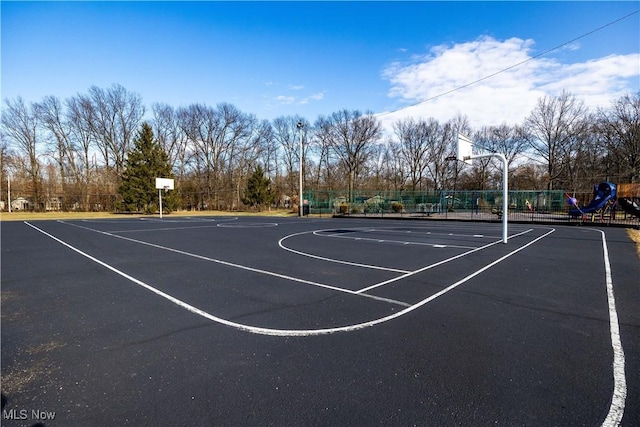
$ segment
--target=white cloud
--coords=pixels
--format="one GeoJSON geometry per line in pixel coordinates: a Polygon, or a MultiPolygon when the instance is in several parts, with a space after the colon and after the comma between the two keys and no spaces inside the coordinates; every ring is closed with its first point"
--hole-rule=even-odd
{"type": "MultiPolygon", "coordinates": [[[[387,128],[395,121],[406,116],[432,117],[445,122],[459,113],[467,115],[472,126],[495,125],[505,122],[512,124],[520,123],[533,109],[538,99],[545,95],[558,95],[563,89],[573,93],[589,107],[606,106],[613,100],[632,90],[637,90],[640,73],[640,54],[614,55],[581,63],[565,64],[548,57],[532,58],[531,51],[534,41],[516,38],[500,41],[490,37],[484,36],[470,42],[432,47],[427,55],[417,57],[410,63],[392,63],[383,71],[383,75],[391,84],[388,96],[400,99],[403,103],[414,105],[392,113],[382,114],[380,118],[387,128]]],[[[566,50],[578,49],[578,45],[571,45],[566,50]]]]}
{"type": "Polygon", "coordinates": [[[304,105],[308,104],[311,101],[321,101],[324,97],[324,92],[320,92],[304,97],[299,97],[283,95],[280,95],[273,98],[278,104],[283,105],[293,104],[304,105]]]}
{"type": "Polygon", "coordinates": [[[289,89],[292,90],[300,90],[304,89],[304,86],[302,85],[289,85],[289,89]]]}
{"type": "Polygon", "coordinates": [[[295,102],[296,100],[296,98],[292,96],[279,95],[274,98],[278,103],[283,104],[291,104],[295,102]]]}
{"type": "Polygon", "coordinates": [[[324,97],[324,92],[318,92],[318,93],[310,95],[308,98],[308,99],[316,101],[319,101],[323,99],[324,97]]]}

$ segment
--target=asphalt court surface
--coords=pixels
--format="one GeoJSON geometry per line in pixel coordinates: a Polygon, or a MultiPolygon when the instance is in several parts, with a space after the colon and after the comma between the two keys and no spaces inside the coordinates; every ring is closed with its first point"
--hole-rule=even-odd
{"type": "Polygon", "coordinates": [[[163,218],[2,223],[2,325],[3,425],[32,425],[35,419],[16,420],[17,411],[49,410],[57,413],[49,425],[338,425],[404,424],[593,425],[640,425],[639,395],[640,360],[639,261],[624,229],[509,224],[509,244],[501,243],[501,224],[344,219],[229,217],[163,218]]]}

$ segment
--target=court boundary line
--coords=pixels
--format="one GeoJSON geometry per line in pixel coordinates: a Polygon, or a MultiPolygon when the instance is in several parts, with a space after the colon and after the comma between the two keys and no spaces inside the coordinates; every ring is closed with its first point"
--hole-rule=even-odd
{"type": "MultiPolygon", "coordinates": [[[[299,255],[334,263],[342,264],[357,267],[389,271],[401,273],[403,275],[410,275],[428,268],[423,267],[418,270],[404,270],[366,264],[352,262],[324,257],[306,252],[301,251],[284,246],[283,241],[289,238],[307,234],[312,234],[316,235],[317,232],[329,231],[333,229],[325,229],[321,230],[307,231],[295,233],[285,236],[278,241],[278,244],[282,249],[299,255]]],[[[460,257],[474,252],[480,250],[484,249],[502,242],[499,240],[483,246],[475,248],[471,250],[455,256],[444,262],[456,259],[460,257]]],[[[515,237],[533,231],[533,229],[530,229],[516,234],[510,237],[515,237]]],[[[375,287],[381,286],[380,284],[371,285],[375,287]]],[[[364,292],[366,291],[360,290],[357,292],[364,292]]],[[[385,284],[389,281],[381,282],[385,284]]],[[[445,263],[441,261],[440,263],[445,263]]],[[[428,266],[426,267],[433,268],[428,266]]]]}
{"type": "MultiPolygon", "coordinates": [[[[419,308],[454,289],[478,275],[553,233],[556,229],[553,229],[522,246],[497,259],[436,293],[398,312],[373,320],[339,327],[315,329],[278,329],[253,326],[230,321],[211,314],[158,289],[86,253],[28,222],[23,221],[28,226],[81,255],[136,284],[156,294],[193,313],[218,323],[233,327],[239,330],[264,335],[288,337],[295,336],[302,337],[322,335],[344,332],[350,332],[367,328],[401,317],[419,308]]],[[[89,229],[84,227],[79,227],[92,231],[108,235],[108,233],[89,229]]],[[[110,235],[113,237],[122,238],[126,240],[130,239],[115,235],[110,235]]]]}
{"type": "MultiPolygon", "coordinates": [[[[286,337],[295,336],[313,336],[354,331],[377,325],[398,318],[415,310],[456,288],[464,283],[551,234],[555,232],[554,228],[533,240],[497,259],[438,292],[394,314],[362,323],[339,327],[307,330],[297,329],[289,330],[258,327],[234,322],[215,316],[141,281],[82,251],[28,222],[24,220],[25,224],[81,255],[136,284],[168,300],[192,313],[199,315],[209,320],[247,332],[265,335],[286,337]]],[[[625,372],[625,358],[620,336],[619,324],[614,294],[612,274],[605,231],[589,228],[587,229],[601,233],[609,316],[611,343],[613,350],[613,367],[614,388],[609,411],[601,426],[618,426],[623,419],[627,392],[625,372]]],[[[127,240],[136,240],[84,227],[79,227],[92,231],[127,240]]],[[[144,242],[137,243],[149,244],[144,242]]],[[[149,246],[158,246],[153,244],[149,246]]]]}
{"type": "Polygon", "coordinates": [[[622,420],[624,413],[627,391],[625,371],[625,357],[620,336],[619,324],[614,294],[612,274],[609,257],[608,247],[604,231],[598,229],[588,228],[601,233],[605,271],[605,277],[609,315],[611,343],[613,351],[613,361],[612,365],[613,369],[614,388],[610,407],[607,416],[601,426],[618,426],[622,420]]]}
{"type": "MultiPolygon", "coordinates": [[[[366,237],[356,237],[334,234],[323,235],[318,232],[313,232],[315,236],[321,237],[359,241],[369,241],[381,243],[388,243],[392,244],[405,245],[426,246],[436,248],[445,248],[468,249],[476,248],[473,246],[468,246],[444,244],[440,244],[416,242],[397,240],[385,238],[385,239],[366,237]]],[[[380,231],[382,230],[362,230],[366,233],[380,231]]],[[[432,233],[425,233],[428,235],[432,233]]]]}
{"type": "MultiPolygon", "coordinates": [[[[379,301],[407,307],[411,304],[401,301],[369,294],[361,294],[360,292],[295,277],[269,271],[230,262],[180,250],[161,245],[111,233],[86,227],[60,220],[57,222],[89,231],[127,241],[152,247],[190,257],[252,272],[260,274],[264,274],[282,279],[305,284],[357,296],[361,296],[379,301]]],[[[52,235],[47,234],[51,237],[56,239],[61,243],[66,243],[52,235]]],[[[38,230],[38,228],[25,221],[25,223],[38,230]]],[[[70,248],[74,248],[71,245],[67,244],[70,248]]],[[[45,234],[44,230],[40,230],[45,234]]]]}

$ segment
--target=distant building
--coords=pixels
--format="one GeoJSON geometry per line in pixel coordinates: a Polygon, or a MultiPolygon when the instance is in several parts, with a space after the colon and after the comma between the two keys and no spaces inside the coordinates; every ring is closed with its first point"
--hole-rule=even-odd
{"type": "Polygon", "coordinates": [[[30,208],[30,201],[23,197],[19,197],[11,201],[11,209],[14,211],[20,211],[29,210],[30,208]]]}
{"type": "Polygon", "coordinates": [[[45,207],[46,211],[58,211],[62,210],[62,201],[60,198],[56,197],[52,197],[46,201],[46,203],[45,207]]]}

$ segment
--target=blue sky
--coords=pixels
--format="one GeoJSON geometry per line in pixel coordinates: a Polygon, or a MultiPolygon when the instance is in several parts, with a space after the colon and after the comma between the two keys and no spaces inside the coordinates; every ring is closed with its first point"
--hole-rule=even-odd
{"type": "Polygon", "coordinates": [[[533,107],[540,96],[557,94],[563,89],[571,91],[593,108],[605,106],[625,92],[640,90],[640,14],[636,14],[542,57],[533,57],[640,9],[638,1],[590,2],[130,2],[1,2],[2,99],[21,96],[27,101],[39,101],[48,94],[64,98],[86,91],[93,85],[105,88],[117,83],[141,95],[148,110],[155,101],[178,107],[197,102],[213,105],[225,101],[264,120],[298,113],[311,121],[343,108],[374,111],[387,121],[413,115],[445,120],[459,112],[468,116],[473,126],[519,122],[533,107]],[[469,87],[435,99],[431,98],[523,61],[523,65],[469,87]]]}

